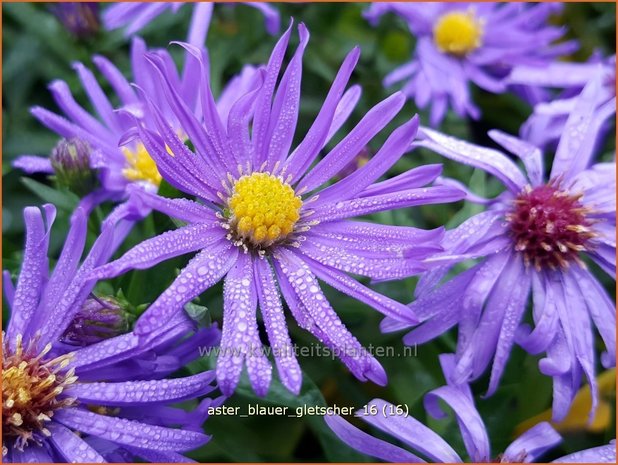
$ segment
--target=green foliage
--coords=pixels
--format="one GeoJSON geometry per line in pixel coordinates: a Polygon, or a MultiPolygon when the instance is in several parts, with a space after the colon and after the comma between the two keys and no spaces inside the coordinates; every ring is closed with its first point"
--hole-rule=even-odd
{"type": "MultiPolygon", "coordinates": [[[[28,112],[36,104],[57,112],[46,85],[57,78],[67,82],[77,100],[88,108],[86,97],[70,64],[78,60],[90,67],[93,53],[104,55],[130,76],[129,45],[120,32],[99,32],[95,37],[81,41],[71,36],[52,15],[47,4],[3,3],[3,229],[3,264],[15,277],[20,265],[24,237],[21,213],[24,206],[52,202],[61,210],[53,230],[51,253],[56,255],[68,229],[68,216],[79,199],[69,191],[56,189],[53,181],[43,176],[26,177],[9,165],[20,154],[48,155],[59,138],[37,122],[28,112]]],[[[300,357],[305,379],[299,396],[290,395],[276,378],[267,397],[258,399],[244,377],[237,392],[226,404],[246,410],[248,404],[295,407],[336,405],[359,408],[375,396],[408,406],[412,415],[431,426],[464,453],[454,418],[440,422],[427,418],[421,402],[424,393],[444,383],[438,362],[438,354],[455,349],[455,331],[424,345],[414,354],[405,356],[400,334],[384,335],[377,330],[381,317],[367,306],[327,288],[328,298],[347,326],[364,345],[392,347],[396,355],[380,358],[390,378],[387,388],[357,381],[337,359],[300,357]]],[[[361,45],[362,57],[351,81],[362,86],[364,96],[343,130],[351,128],[371,107],[395,90],[385,90],[380,82],[389,71],[409,59],[415,45],[404,24],[392,15],[385,16],[377,28],[371,28],[361,15],[367,4],[304,3],[300,4],[277,4],[284,24],[290,16],[305,23],[312,35],[304,60],[302,105],[295,143],[300,140],[315,116],[343,58],[354,45],[361,45]]],[[[295,418],[272,416],[258,417],[212,416],[205,425],[206,432],[213,435],[213,442],[190,455],[201,461],[319,461],[354,462],[371,460],[340,443],[318,415],[295,418]]],[[[515,350],[500,389],[491,399],[482,399],[487,379],[474,384],[480,410],[487,424],[495,451],[501,451],[511,440],[516,424],[551,407],[551,380],[538,372],[538,359],[515,350]]],[[[277,38],[266,35],[260,13],[251,8],[226,6],[216,7],[207,42],[212,63],[211,74],[215,94],[245,64],[265,63],[277,38]]],[[[441,130],[472,141],[487,143],[481,134],[492,127],[515,133],[532,109],[512,95],[490,95],[476,90],[476,100],[484,114],[482,122],[466,121],[449,114],[441,130]]],[[[583,45],[574,58],[585,59],[595,49],[615,54],[615,4],[569,4],[560,20],[583,45]]],[[[102,285],[110,294],[121,290],[138,313],[170,284],[189,257],[179,257],[147,270],[134,271],[102,285]]],[[[478,206],[460,203],[381,213],[371,218],[381,222],[425,228],[454,227],[479,210],[478,206]]],[[[393,169],[391,176],[426,163],[444,163],[444,175],[461,180],[477,193],[490,196],[500,193],[500,184],[477,171],[451,163],[428,151],[418,149],[403,157],[393,169]]],[[[191,8],[184,7],[175,15],[163,15],[141,32],[149,46],[166,47],[169,41],[185,39],[191,8]]],[[[217,285],[187,306],[186,311],[200,323],[222,322],[221,285],[217,285]]],[[[142,240],[181,225],[159,214],[152,214],[133,230],[121,252],[142,240]]],[[[403,302],[411,302],[416,279],[412,278],[396,283],[372,284],[375,289],[403,302]]],[[[561,447],[566,452],[607,442],[607,436],[578,433],[561,447]]],[[[370,144],[376,151],[393,128],[419,111],[409,102],[400,116],[370,144]]],[[[301,347],[315,342],[288,317],[292,340],[301,347]]],[[[212,359],[200,359],[186,368],[193,372],[212,368],[212,359]]],[[[159,192],[168,197],[178,197],[182,194],[164,181],[159,192]]],[[[615,149],[611,135],[602,155],[608,160],[615,149]]],[[[168,48],[180,62],[181,51],[176,45],[168,48]]],[[[111,208],[107,206],[97,213],[100,220],[111,208]]],[[[94,220],[90,242],[99,224],[94,220]]],[[[102,79],[104,91],[111,90],[102,79]]]]}

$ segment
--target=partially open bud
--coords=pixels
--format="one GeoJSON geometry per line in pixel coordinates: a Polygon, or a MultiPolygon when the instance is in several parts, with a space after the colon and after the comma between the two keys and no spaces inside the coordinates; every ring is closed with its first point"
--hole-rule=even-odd
{"type": "Polygon", "coordinates": [[[103,297],[97,297],[92,294],[86,301],[61,338],[64,343],[72,345],[85,346],[93,344],[128,332],[130,328],[130,323],[131,315],[128,311],[126,303],[117,298],[109,296],[103,297]]]}
{"type": "Polygon", "coordinates": [[[52,151],[50,159],[57,181],[60,186],[66,187],[80,196],[84,195],[92,191],[96,182],[96,177],[95,173],[90,166],[90,155],[91,149],[87,142],[81,140],[76,138],[60,140],[56,146],[52,151]]]}
{"type": "Polygon", "coordinates": [[[96,34],[100,28],[99,8],[99,4],[95,2],[65,2],[58,3],[52,7],[52,12],[69,32],[76,37],[80,39],[90,37],[96,34]]]}

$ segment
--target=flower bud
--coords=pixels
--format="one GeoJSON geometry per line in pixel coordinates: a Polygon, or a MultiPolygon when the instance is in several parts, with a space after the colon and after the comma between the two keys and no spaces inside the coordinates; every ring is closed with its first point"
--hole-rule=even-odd
{"type": "Polygon", "coordinates": [[[127,310],[127,304],[119,299],[111,296],[101,297],[96,297],[92,294],[84,303],[81,309],[77,314],[61,338],[64,343],[72,345],[83,346],[87,346],[128,332],[130,328],[130,314],[127,310]]]}
{"type": "Polygon", "coordinates": [[[52,12],[62,24],[71,34],[80,39],[88,38],[96,34],[100,28],[99,9],[98,3],[94,2],[67,2],[65,3],[58,3],[52,8],[52,12]]]}
{"type": "Polygon", "coordinates": [[[52,151],[50,159],[58,184],[69,189],[77,194],[81,196],[90,192],[94,187],[96,180],[95,172],[90,168],[90,155],[91,149],[87,142],[81,140],[76,138],[60,140],[56,146],[52,151]]]}

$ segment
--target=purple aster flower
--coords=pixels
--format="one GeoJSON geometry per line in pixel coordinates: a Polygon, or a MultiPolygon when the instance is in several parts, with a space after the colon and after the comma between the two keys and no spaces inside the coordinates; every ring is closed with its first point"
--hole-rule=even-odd
{"type": "MultiPolygon", "coordinates": [[[[446,252],[428,261],[445,265],[423,275],[417,288],[417,299],[409,306],[424,323],[404,337],[406,344],[422,343],[435,337],[457,324],[459,331],[455,376],[459,382],[476,379],[483,374],[493,359],[488,395],[495,392],[515,341],[532,354],[547,353],[539,365],[541,372],[554,378],[553,417],[557,422],[565,417],[584,374],[590,384],[593,398],[592,416],[598,400],[595,372],[594,329],[598,331],[607,349],[601,359],[605,367],[615,366],[616,324],[614,303],[584,263],[583,256],[588,257],[615,280],[615,209],[616,195],[615,162],[592,164],[593,149],[601,122],[597,117],[596,103],[602,90],[600,80],[594,80],[586,86],[567,122],[555,156],[549,179],[545,179],[542,152],[528,143],[498,131],[490,131],[490,137],[522,160],[525,172],[501,151],[481,147],[423,128],[419,144],[451,159],[486,171],[505,184],[506,191],[494,199],[484,199],[487,209],[446,234],[445,243],[446,252]],[[484,258],[477,264],[438,286],[452,263],[475,258],[484,258]],[[534,330],[521,325],[530,294],[533,301],[534,330]]],[[[387,320],[382,323],[385,330],[402,329],[402,323],[387,320]]]]}
{"type": "MultiPolygon", "coordinates": [[[[96,113],[91,114],[75,101],[66,82],[58,80],[51,83],[49,87],[55,101],[65,116],[61,116],[41,107],[34,107],[31,112],[40,122],[63,137],[90,148],[88,156],[91,169],[97,171],[100,186],[81,201],[87,209],[106,200],[118,201],[127,198],[127,188],[134,185],[150,191],[156,191],[162,179],[155,163],[142,143],[129,143],[119,148],[122,137],[133,126],[132,117],[143,119],[146,124],[153,125],[144,112],[145,104],[141,94],[133,88],[117,67],[104,57],[96,55],[93,60],[98,69],[108,82],[120,103],[120,111],[116,111],[92,72],[81,63],[73,64],[81,83],[96,113]]],[[[133,38],[131,53],[131,64],[134,82],[141,89],[147,92],[154,100],[161,101],[163,97],[151,74],[145,71],[148,67],[145,57],[146,45],[142,39],[133,38]]],[[[194,89],[200,71],[187,62],[180,77],[171,56],[164,50],[156,50],[156,54],[161,57],[187,105],[194,109],[198,106],[194,89]]],[[[252,67],[246,67],[241,74],[230,81],[221,94],[219,109],[222,120],[226,121],[231,102],[244,93],[257,77],[252,67]]],[[[40,172],[61,175],[51,159],[30,155],[24,155],[13,161],[13,166],[30,174],[40,172]]],[[[172,111],[163,105],[162,110],[167,120],[179,134],[184,137],[182,130],[172,111]]]]}
{"type": "Polygon", "coordinates": [[[542,102],[535,105],[533,113],[523,125],[520,131],[520,137],[538,147],[543,148],[554,144],[560,138],[569,115],[573,109],[579,94],[585,85],[593,79],[598,78],[602,80],[602,89],[598,96],[598,113],[596,117],[603,120],[608,118],[603,112],[611,111],[611,99],[615,97],[616,75],[615,55],[603,60],[595,58],[587,63],[577,63],[555,62],[544,67],[516,66],[508,78],[508,82],[513,84],[546,88],[564,89],[561,95],[549,102],[542,102]]]}
{"type": "Polygon", "coordinates": [[[390,226],[348,219],[380,211],[462,199],[462,190],[446,187],[423,187],[440,175],[440,165],[423,166],[382,182],[376,182],[408,150],[417,130],[417,116],[393,131],[379,151],[363,167],[331,185],[327,185],[401,110],[406,98],[398,92],[375,106],[336,146],[317,162],[319,154],[353,109],[360,93],[357,85],[345,90],[361,51],[357,47],[347,55],[314,122],[297,147],[291,150],[299,109],[303,54],[310,36],[303,23],[299,26],[300,44],[277,85],[292,25],[277,43],[266,67],[259,70],[260,80],[232,105],[226,125],[216,113],[207,73],[207,56],[195,47],[185,44],[185,48],[194,55],[202,70],[199,88],[204,118],[200,122],[184,103],[160,56],[147,56],[165,89],[166,98],[196,150],[191,152],[180,140],[155,104],[150,105],[151,116],[157,123],[158,134],[138,123],[132,136],[139,137],[156,162],[165,180],[200,201],[162,198],[146,191],[135,192],[136,202],[184,221],[187,225],[143,242],[115,261],[94,271],[94,277],[111,277],[131,268],[143,269],[174,256],[199,251],[160,298],[155,301],[136,324],[135,331],[148,341],[161,325],[191,300],[224,278],[224,309],[221,351],[217,364],[217,379],[224,395],[233,393],[245,364],[253,388],[260,396],[267,393],[271,378],[271,365],[261,349],[256,312],[258,304],[282,383],[291,391],[298,394],[301,384],[301,372],[288,334],[280,292],[299,325],[310,332],[337,354],[358,379],[384,384],[387,376],[380,365],[345,327],[323,293],[319,280],[399,321],[416,322],[408,307],[380,294],[351,278],[348,273],[384,280],[412,275],[424,269],[420,261],[438,251],[443,231],[390,226]]]}
{"type": "MultiPolygon", "coordinates": [[[[3,340],[2,400],[3,420],[3,462],[103,462],[123,458],[122,462],[139,459],[157,462],[187,461],[180,453],[197,447],[209,441],[200,429],[212,400],[206,398],[193,413],[171,407],[172,403],[196,398],[214,390],[214,372],[207,372],[183,378],[163,379],[197,356],[197,343],[205,346],[216,344],[220,336],[216,328],[202,329],[185,338],[194,329],[189,320],[180,313],[163,328],[155,343],[145,344],[133,333],[100,336],[95,343],[82,337],[87,334],[73,332],[70,341],[66,336],[77,315],[88,312],[96,282],[87,278],[90,271],[105,262],[117,247],[130,221],[130,213],[126,205],[119,206],[104,222],[102,232],[80,266],[87,233],[87,214],[79,207],[72,217],[70,230],[53,272],[48,276],[47,251],[55,210],[50,204],[41,208],[25,208],[26,242],[20,277],[15,288],[7,271],[4,275],[4,290],[11,314],[3,340]]],[[[101,323],[108,317],[90,313],[90,319],[101,323]]]]}
{"type": "MultiPolygon", "coordinates": [[[[150,3],[130,2],[115,3],[103,12],[103,21],[105,28],[110,30],[125,27],[125,36],[132,36],[143,28],[160,15],[166,12],[176,13],[187,2],[154,2],[150,3]]],[[[203,46],[208,32],[215,2],[198,2],[193,5],[194,9],[187,39],[189,43],[199,47],[203,46]]],[[[280,18],[277,9],[267,3],[255,2],[240,2],[257,9],[264,15],[266,29],[271,36],[279,33],[280,25],[280,18]]]]}
{"type": "Polygon", "coordinates": [[[384,13],[393,12],[405,20],[411,32],[417,39],[415,52],[411,61],[396,69],[385,78],[384,85],[388,86],[401,81],[406,81],[402,90],[409,98],[413,98],[420,109],[430,105],[430,120],[432,127],[440,124],[449,107],[462,117],[469,116],[476,119],[480,116],[480,111],[470,98],[470,82],[492,93],[503,93],[508,88],[504,80],[514,65],[544,65],[561,55],[569,53],[577,48],[576,42],[568,42],[552,45],[554,41],[562,37],[564,31],[561,27],[550,26],[547,21],[549,16],[561,10],[561,4],[549,3],[532,5],[527,3],[391,3],[373,3],[364,15],[374,25],[384,13]]]}
{"type": "MultiPolygon", "coordinates": [[[[366,423],[395,438],[414,451],[413,453],[380,439],[376,438],[352,425],[339,416],[332,415],[323,417],[327,424],[342,441],[351,447],[365,454],[390,462],[404,462],[413,463],[426,462],[415,453],[421,454],[432,462],[443,463],[460,463],[465,461],[443,438],[413,417],[405,415],[401,408],[380,399],[374,399],[355,414],[366,423]]],[[[475,406],[471,390],[467,384],[454,384],[451,379],[455,367],[455,360],[449,355],[441,355],[440,361],[448,384],[431,391],[424,398],[425,409],[434,418],[439,419],[447,417],[440,404],[441,400],[453,410],[465,447],[468,461],[474,463],[492,462],[521,463],[534,462],[546,452],[561,442],[561,437],[548,422],[539,423],[521,435],[497,457],[492,456],[487,430],[481,417],[475,406]]]]}

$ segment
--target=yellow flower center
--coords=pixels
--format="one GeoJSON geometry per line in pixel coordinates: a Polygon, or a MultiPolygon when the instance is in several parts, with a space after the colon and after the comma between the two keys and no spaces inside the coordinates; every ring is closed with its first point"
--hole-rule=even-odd
{"type": "Polygon", "coordinates": [[[151,157],[143,144],[140,143],[134,150],[129,149],[125,147],[122,149],[125,155],[128,165],[123,171],[124,176],[131,181],[147,181],[157,187],[160,185],[162,178],[158,170],[155,162],[151,157]]]}
{"type": "Polygon", "coordinates": [[[74,369],[64,370],[74,354],[68,354],[49,360],[44,357],[51,349],[51,343],[38,353],[36,349],[36,338],[31,340],[27,347],[22,346],[22,338],[18,335],[15,350],[11,350],[3,339],[2,399],[3,435],[16,438],[16,446],[22,449],[31,440],[38,441],[34,436],[35,431],[49,437],[50,433],[45,426],[54,414],[55,410],[73,405],[76,400],[68,397],[60,399],[58,397],[66,387],[74,383],[78,379],[74,374],[74,369]]]}
{"type": "Polygon", "coordinates": [[[257,172],[250,175],[244,175],[235,182],[232,194],[228,200],[230,231],[235,235],[236,239],[262,249],[285,239],[293,232],[294,228],[300,217],[300,210],[303,203],[300,197],[296,195],[292,187],[280,178],[264,172],[257,172]]]}
{"type": "Polygon", "coordinates": [[[449,12],[440,17],[434,27],[434,40],[438,48],[444,52],[459,56],[465,56],[480,46],[483,32],[482,23],[474,15],[472,11],[464,12],[449,12]]]}

